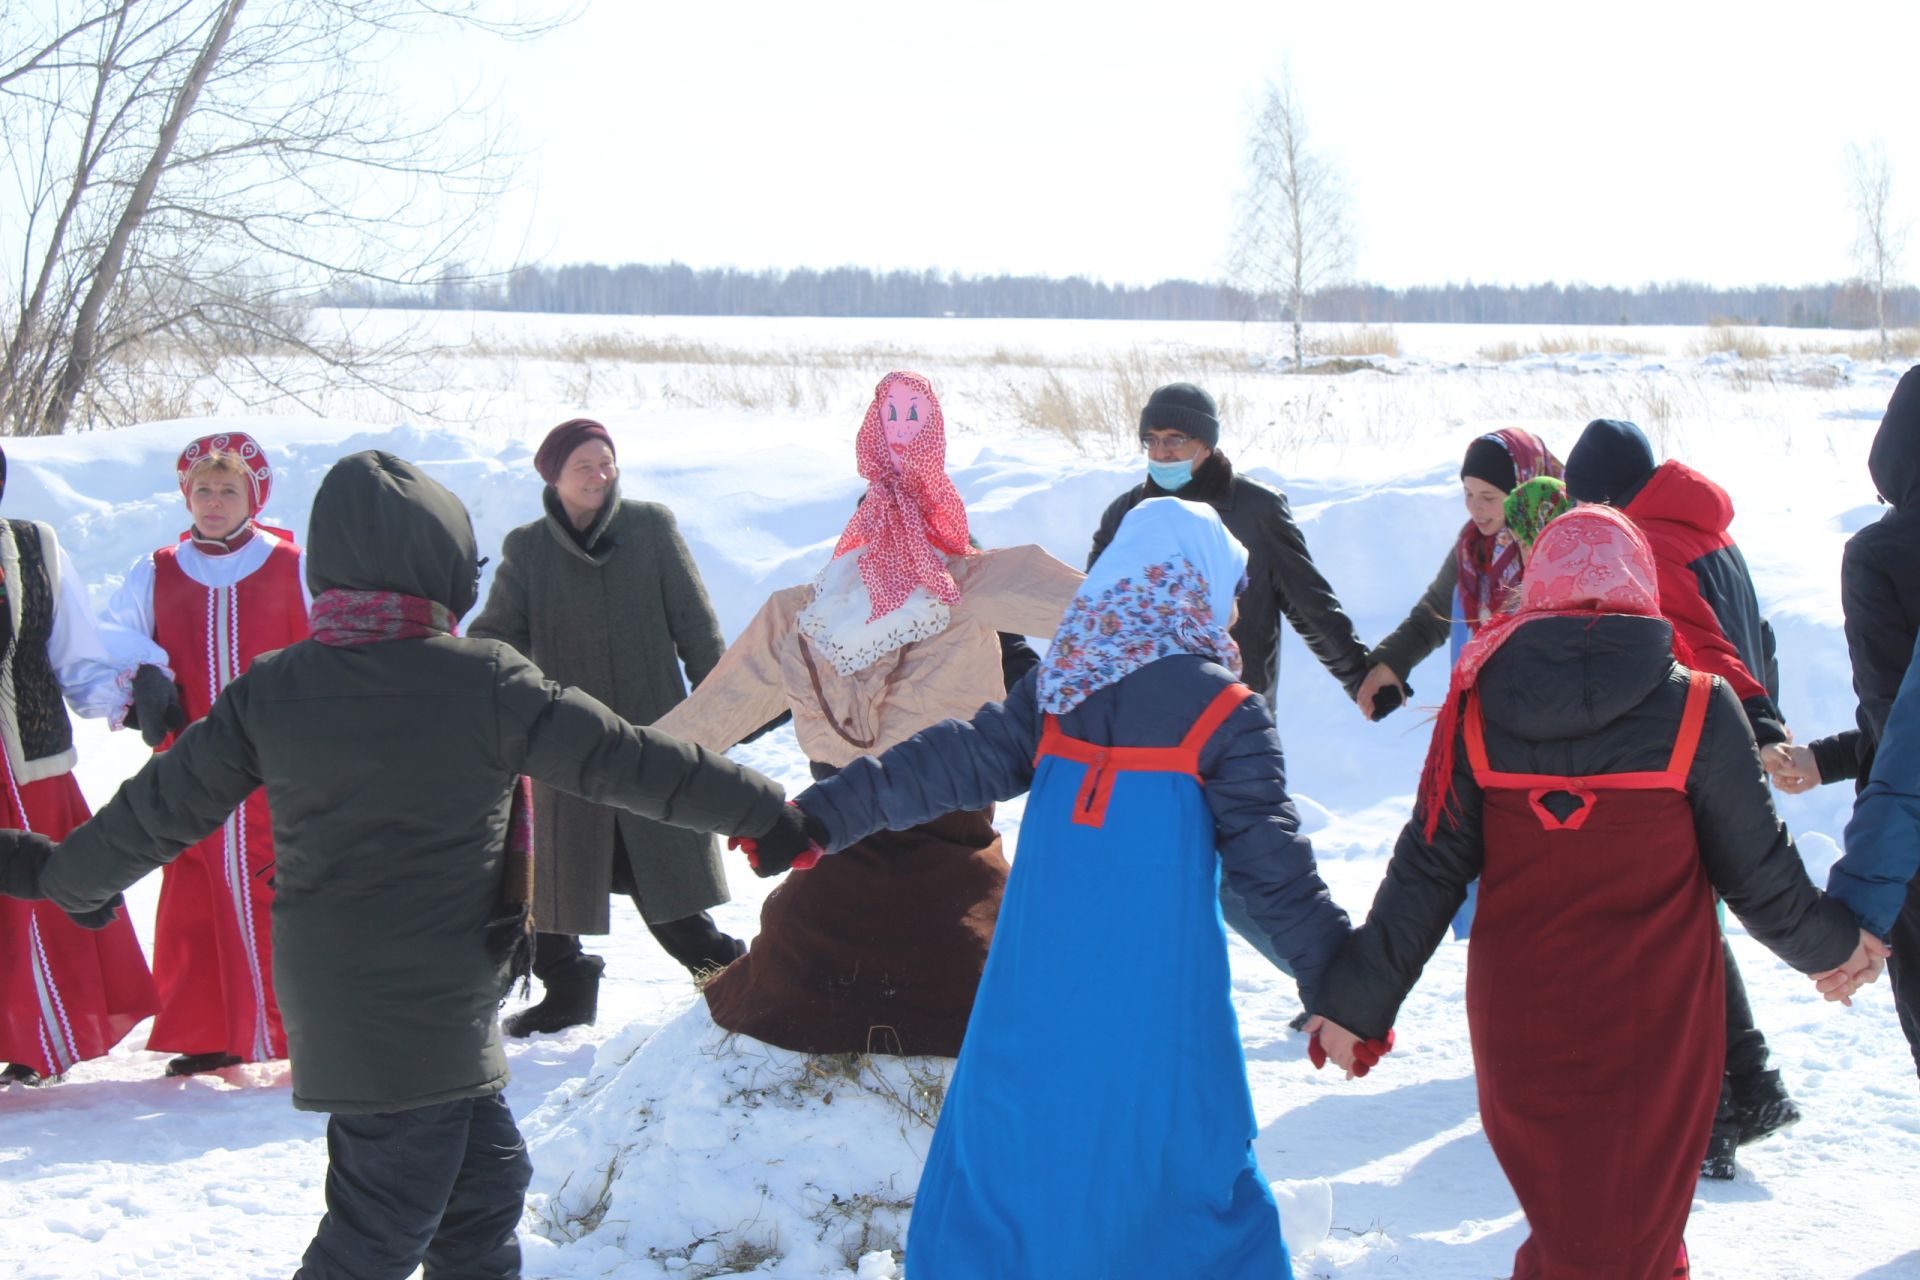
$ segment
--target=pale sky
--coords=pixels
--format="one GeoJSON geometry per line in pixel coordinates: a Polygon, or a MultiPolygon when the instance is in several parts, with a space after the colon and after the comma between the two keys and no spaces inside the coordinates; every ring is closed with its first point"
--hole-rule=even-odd
{"type": "Polygon", "coordinates": [[[1351,184],[1356,277],[1393,286],[1454,280],[1631,284],[1687,278],[1722,284],[1817,282],[1849,275],[1853,234],[1843,159],[1848,141],[1885,138],[1904,216],[1920,216],[1920,141],[1906,65],[1920,35],[1920,4],[1430,4],[1321,5],[1205,0],[1153,4],[988,0],[880,3],[592,0],[577,23],[527,46],[475,41],[433,49],[426,84],[485,83],[529,160],[487,254],[495,265],[514,259],[787,267],[844,265],[1077,275],[1132,282],[1222,275],[1241,176],[1247,121],[1264,79],[1289,65],[1319,146],[1342,165],[1351,184]]]}

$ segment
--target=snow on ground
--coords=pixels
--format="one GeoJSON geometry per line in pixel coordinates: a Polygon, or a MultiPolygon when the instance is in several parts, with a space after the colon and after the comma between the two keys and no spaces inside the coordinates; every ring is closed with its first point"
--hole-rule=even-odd
{"type": "MultiPolygon", "coordinates": [[[[1714,355],[1705,330],[1604,330],[1642,349],[1525,355],[1566,337],[1540,328],[1398,327],[1401,354],[1344,377],[1280,377],[1269,371],[1270,333],[1246,326],[1039,322],[714,320],[378,315],[350,319],[377,330],[414,322],[446,345],[401,411],[363,392],[316,397],[322,417],[259,413],[209,390],[206,420],[8,443],[7,514],[50,520],[101,603],[134,559],[183,527],[171,466],[180,444],[216,423],[256,431],[278,464],[272,517],[302,533],[314,486],[341,453],[378,446],[424,463],[468,501],[486,554],[539,508],[531,449],[551,423],[585,410],[609,422],[620,445],[626,492],[672,504],[730,635],[772,589],[811,576],[858,495],[850,444],[871,385],[896,362],[931,373],[948,412],[951,468],[985,544],[1037,541],[1077,565],[1102,506],[1141,473],[1140,461],[1101,435],[1081,443],[1023,424],[1050,377],[1079,413],[1189,362],[1228,402],[1224,445],[1239,466],[1287,490],[1318,560],[1370,641],[1399,621],[1440,562],[1460,521],[1456,461],[1473,434],[1508,424],[1539,430],[1562,454],[1589,416],[1627,416],[1731,489],[1741,514],[1735,528],[1780,637],[1786,713],[1803,740],[1853,722],[1836,575],[1844,537],[1877,515],[1865,452],[1900,367],[1857,363],[1823,335],[1769,333],[1774,359],[1714,355]],[[1482,353],[1510,341],[1522,357],[1501,362],[1482,353]]],[[[631,916],[616,912],[599,1025],[511,1046],[511,1101],[533,1139],[537,1192],[524,1229],[530,1277],[713,1276],[756,1264],[760,1274],[887,1278],[927,1133],[908,1101],[939,1082],[931,1064],[820,1064],[715,1034],[686,979],[631,916]]],[[[165,1056],[143,1052],[144,1029],[52,1088],[0,1091],[0,1273],[13,1277],[290,1275],[321,1211],[324,1118],[291,1110],[283,1067],[253,1066],[184,1081],[161,1078],[165,1056]]],[[[1320,1189],[1330,1189],[1331,1230],[1317,1250],[1298,1247],[1297,1276],[1504,1277],[1525,1224],[1480,1132],[1462,1003],[1465,947],[1443,943],[1400,1020],[1400,1049],[1363,1082],[1311,1071],[1287,1022],[1298,1008],[1292,985],[1235,939],[1234,982],[1267,1175],[1280,1183],[1296,1245],[1310,1242],[1320,1189]]],[[[1884,986],[1841,1010],[1736,929],[1735,944],[1763,1027],[1807,1117],[1791,1133],[1743,1151],[1739,1179],[1699,1190],[1689,1237],[1701,1277],[1920,1277],[1920,1091],[1884,986]]],[[[1364,913],[1409,804],[1428,732],[1418,710],[1369,726],[1288,631],[1278,712],[1296,793],[1337,898],[1364,913]]],[[[1780,802],[1817,880],[1836,854],[1851,792],[1841,785],[1780,802]]],[[[143,759],[137,739],[80,723],[81,781],[96,805],[143,759]]],[[[737,753],[793,788],[805,784],[805,764],[785,731],[737,753]]],[[[719,920],[750,935],[767,885],[742,871],[719,920]]],[[[1429,706],[1446,685],[1441,659],[1414,672],[1415,703],[1429,706]]],[[[136,925],[149,943],[157,879],[130,894],[136,925]]],[[[999,810],[1010,837],[1022,813],[1018,801],[999,810]]]]}

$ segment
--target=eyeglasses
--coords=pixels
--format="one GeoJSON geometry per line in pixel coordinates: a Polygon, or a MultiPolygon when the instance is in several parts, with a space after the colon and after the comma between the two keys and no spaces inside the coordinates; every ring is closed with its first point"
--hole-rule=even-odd
{"type": "Polygon", "coordinates": [[[1178,451],[1183,450],[1190,444],[1194,442],[1194,438],[1176,431],[1153,436],[1143,434],[1140,438],[1140,444],[1143,451],[1151,452],[1157,449],[1178,451]]]}

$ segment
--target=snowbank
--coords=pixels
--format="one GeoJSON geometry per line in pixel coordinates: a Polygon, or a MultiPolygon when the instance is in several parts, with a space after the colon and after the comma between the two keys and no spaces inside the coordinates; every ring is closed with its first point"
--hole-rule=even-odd
{"type": "Polygon", "coordinates": [[[587,1077],[551,1095],[523,1124],[537,1171],[528,1209],[538,1234],[564,1247],[565,1275],[596,1275],[617,1262],[623,1275],[658,1275],[686,1280],[750,1271],[774,1275],[886,1280],[895,1274],[890,1255],[903,1246],[907,1217],[953,1062],[949,1059],[793,1053],[717,1027],[698,998],[660,1028],[630,1027],[602,1046],[587,1077]]]}

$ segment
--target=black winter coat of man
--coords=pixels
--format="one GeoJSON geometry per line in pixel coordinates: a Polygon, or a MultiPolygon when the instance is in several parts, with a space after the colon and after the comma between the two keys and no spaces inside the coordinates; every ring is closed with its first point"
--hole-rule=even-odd
{"type": "Polygon", "coordinates": [[[1242,652],[1242,680],[1272,703],[1278,680],[1278,621],[1283,613],[1311,650],[1351,697],[1365,678],[1367,649],[1333,591],[1313,561],[1283,493],[1236,473],[1226,455],[1216,449],[1194,471],[1192,479],[1177,492],[1165,490],[1150,479],[1114,499],[1101,518],[1087,563],[1089,569],[1112,540],[1124,516],[1146,498],[1168,496],[1212,505],[1230,532],[1248,550],[1248,585],[1239,598],[1239,619],[1230,632],[1242,652]]]}
{"type": "Polygon", "coordinates": [[[1856,777],[1862,787],[1871,771],[1873,756],[1920,633],[1920,365],[1901,377],[1869,452],[1868,469],[1879,496],[1892,506],[1879,520],[1854,534],[1845,547],[1842,563],[1842,597],[1846,635],[1857,702],[1857,729],[1811,742],[1823,782],[1856,777]]]}
{"type": "MultiPolygon", "coordinates": [[[[93,909],[209,832],[257,785],[267,788],[277,850],[273,912],[275,986],[288,1035],[295,1107],[340,1113],[386,1113],[498,1092],[509,1078],[495,1019],[506,976],[485,935],[501,899],[510,794],[519,773],[563,791],[694,830],[759,836],[772,828],[783,804],[778,784],[721,756],[623,721],[588,695],[552,684],[526,659],[501,642],[438,636],[339,648],[308,640],[259,658],[167,752],[152,759],[95,817],[65,840],[42,876],[41,890],[69,912],[93,909]]],[[[439,602],[457,617],[473,605],[477,554],[471,522],[459,500],[408,461],[369,451],[341,460],[322,484],[313,507],[306,564],[310,588],[398,592],[439,602]]]]}

